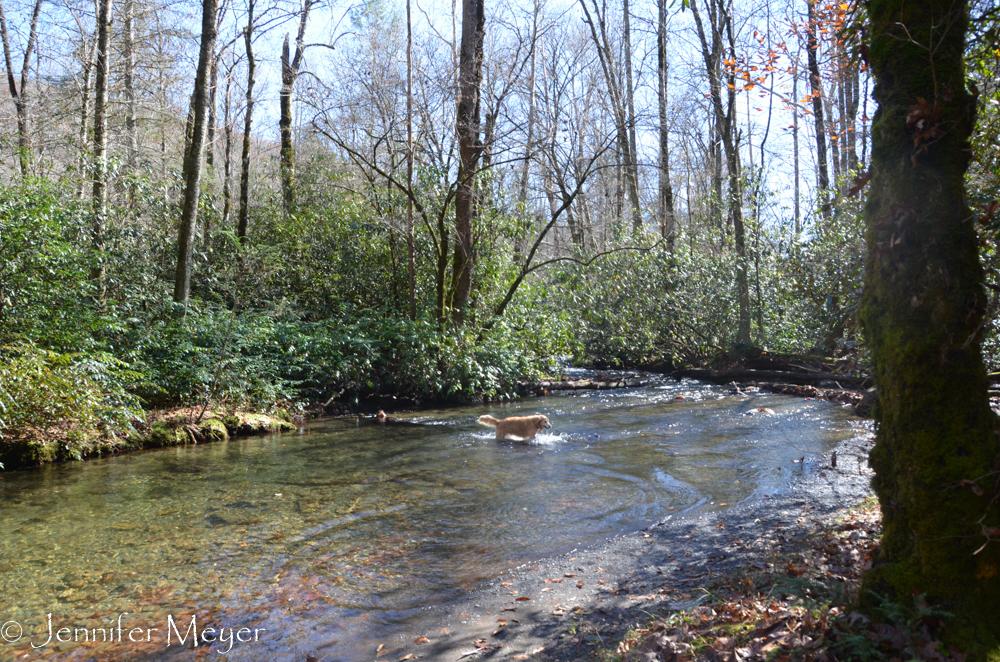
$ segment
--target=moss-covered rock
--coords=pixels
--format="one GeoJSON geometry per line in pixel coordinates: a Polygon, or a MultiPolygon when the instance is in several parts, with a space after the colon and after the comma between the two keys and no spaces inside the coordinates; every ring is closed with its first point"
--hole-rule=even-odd
{"type": "Polygon", "coordinates": [[[203,421],[200,425],[200,431],[205,441],[227,441],[229,438],[229,433],[224,422],[216,418],[211,418],[203,421]]]}
{"type": "Polygon", "coordinates": [[[222,421],[232,435],[251,435],[281,432],[292,432],[297,429],[295,425],[287,421],[274,416],[241,412],[237,414],[225,416],[222,421]]]}
{"type": "Polygon", "coordinates": [[[6,469],[11,469],[32,466],[53,461],[58,459],[59,447],[57,443],[52,442],[29,440],[14,440],[3,444],[0,448],[0,461],[6,469]]]}
{"type": "Polygon", "coordinates": [[[296,431],[296,425],[277,416],[240,412],[223,416],[208,411],[209,417],[196,424],[190,423],[190,418],[179,416],[153,421],[143,431],[133,430],[126,436],[107,436],[96,430],[75,429],[70,431],[64,441],[13,440],[0,442],[0,463],[7,470],[29,467],[56,461],[78,460],[143,448],[163,448],[201,442],[227,441],[232,435],[252,435],[296,431]]]}
{"type": "Polygon", "coordinates": [[[190,438],[186,431],[168,423],[162,422],[155,422],[150,425],[149,432],[143,445],[148,448],[159,448],[180,445],[189,444],[190,438]]]}

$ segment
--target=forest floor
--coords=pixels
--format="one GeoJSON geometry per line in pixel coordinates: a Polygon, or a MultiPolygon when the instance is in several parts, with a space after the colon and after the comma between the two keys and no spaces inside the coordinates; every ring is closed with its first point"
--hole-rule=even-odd
{"type": "Polygon", "coordinates": [[[779,492],[724,510],[697,510],[601,545],[518,568],[484,586],[457,603],[433,609],[404,636],[372,646],[376,660],[570,660],[700,662],[890,660],[964,660],[962,654],[944,649],[931,633],[936,617],[926,605],[916,605],[927,617],[908,621],[896,605],[886,605],[884,622],[874,622],[849,610],[864,570],[878,550],[882,518],[869,486],[871,474],[866,460],[871,438],[855,438],[838,446],[838,466],[806,466],[779,492]]]}

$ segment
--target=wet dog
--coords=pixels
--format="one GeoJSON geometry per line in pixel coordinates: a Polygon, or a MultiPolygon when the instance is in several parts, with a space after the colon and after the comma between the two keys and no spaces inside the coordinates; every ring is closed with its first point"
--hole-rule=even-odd
{"type": "Polygon", "coordinates": [[[496,439],[513,438],[524,440],[534,439],[538,431],[552,427],[546,415],[539,415],[519,417],[509,417],[505,419],[499,420],[489,415],[479,416],[478,423],[487,426],[492,426],[496,428],[496,439]]]}
{"type": "Polygon", "coordinates": [[[377,422],[381,424],[391,424],[398,423],[399,419],[395,416],[391,416],[386,414],[383,409],[377,412],[376,418],[377,422]]]}

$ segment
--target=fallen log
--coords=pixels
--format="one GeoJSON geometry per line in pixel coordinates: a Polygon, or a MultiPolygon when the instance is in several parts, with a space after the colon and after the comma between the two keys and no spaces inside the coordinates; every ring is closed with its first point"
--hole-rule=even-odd
{"type": "Polygon", "coordinates": [[[871,385],[870,377],[856,377],[834,373],[818,372],[797,372],[743,369],[729,370],[694,369],[684,369],[672,372],[671,377],[678,380],[685,377],[722,384],[733,382],[741,383],[748,382],[775,382],[787,384],[818,385],[824,382],[832,382],[841,386],[846,384],[854,387],[863,388],[871,385]]]}
{"type": "Polygon", "coordinates": [[[612,389],[643,386],[647,384],[645,381],[624,379],[616,380],[602,381],[586,379],[579,380],[541,381],[538,385],[551,391],[568,390],[607,390],[612,389]]]}
{"type": "Polygon", "coordinates": [[[807,385],[760,382],[756,384],[759,388],[776,393],[821,399],[842,404],[848,404],[856,406],[862,402],[864,396],[862,392],[840,389],[825,389],[807,385]]]}

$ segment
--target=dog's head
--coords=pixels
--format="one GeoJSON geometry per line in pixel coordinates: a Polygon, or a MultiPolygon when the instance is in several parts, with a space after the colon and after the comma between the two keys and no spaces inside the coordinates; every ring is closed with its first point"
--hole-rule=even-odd
{"type": "Polygon", "coordinates": [[[538,430],[548,429],[552,427],[547,416],[543,415],[539,415],[535,417],[535,425],[538,430]]]}

